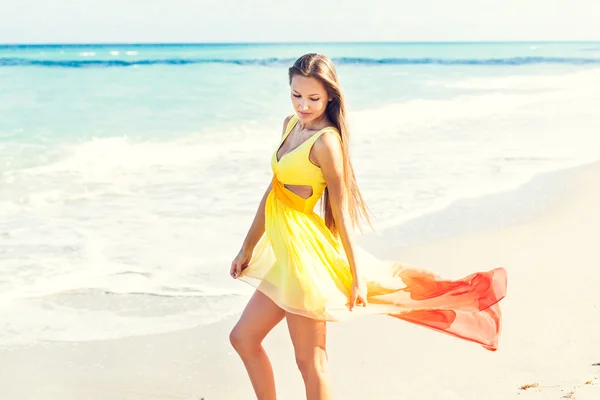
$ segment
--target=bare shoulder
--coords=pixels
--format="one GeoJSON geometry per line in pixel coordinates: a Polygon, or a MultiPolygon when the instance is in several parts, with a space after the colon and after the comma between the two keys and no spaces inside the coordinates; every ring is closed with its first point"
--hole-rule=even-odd
{"type": "Polygon", "coordinates": [[[314,147],[319,152],[334,152],[341,151],[342,146],[341,139],[340,135],[336,129],[326,129],[321,135],[315,142],[314,147]]]}
{"type": "Polygon", "coordinates": [[[314,151],[315,159],[321,166],[335,164],[342,160],[342,148],[341,137],[336,129],[328,129],[321,134],[321,135],[315,142],[313,147],[314,151]]]}

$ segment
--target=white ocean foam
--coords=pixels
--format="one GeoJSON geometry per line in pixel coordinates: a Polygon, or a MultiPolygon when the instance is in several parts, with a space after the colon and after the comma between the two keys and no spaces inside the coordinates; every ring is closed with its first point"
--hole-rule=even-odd
{"type": "Polygon", "coordinates": [[[1,201],[3,202],[0,202],[0,216],[4,216],[15,215],[20,209],[19,205],[12,202],[5,201],[1,201]]]}
{"type": "Polygon", "coordinates": [[[179,143],[133,142],[126,138],[120,137],[113,138],[99,138],[80,144],[64,147],[65,157],[55,163],[27,170],[26,174],[39,174],[50,175],[60,173],[69,173],[80,176],[84,179],[90,181],[107,181],[119,176],[124,176],[128,174],[145,173],[152,169],[171,168],[177,168],[202,165],[214,157],[214,153],[205,146],[179,143]]]}
{"type": "MultiPolygon", "coordinates": [[[[491,193],[513,189],[529,180],[537,173],[583,164],[599,158],[600,146],[596,132],[600,131],[600,117],[595,106],[600,100],[600,88],[589,83],[600,79],[600,70],[593,70],[551,77],[535,77],[530,87],[547,88],[542,92],[519,93],[501,92],[456,97],[450,100],[413,100],[369,111],[354,114],[352,120],[355,163],[366,196],[374,207],[382,229],[445,207],[458,199],[480,197],[491,193]],[[375,155],[386,162],[384,167],[371,161],[375,155]],[[387,182],[383,187],[376,182],[387,182]],[[382,141],[391,145],[381,146],[382,141]]],[[[475,80],[478,87],[511,89],[519,86],[530,78],[518,77],[475,80]]],[[[474,79],[460,81],[457,85],[473,85],[474,79]]]]}
{"type": "Polygon", "coordinates": [[[0,330],[3,334],[0,346],[26,345],[36,342],[88,341],[114,339],[140,335],[156,334],[180,330],[208,324],[215,322],[232,314],[248,300],[240,297],[213,303],[211,307],[198,308],[188,311],[173,314],[137,317],[120,315],[110,310],[95,310],[77,309],[46,301],[18,301],[14,300],[9,303],[0,304],[0,330]]]}
{"type": "Polygon", "coordinates": [[[64,146],[62,150],[64,154],[63,158],[54,163],[24,170],[23,173],[30,175],[50,175],[62,173],[68,173],[79,176],[88,181],[105,181],[120,177],[125,177],[129,174],[142,175],[151,172],[182,172],[181,168],[201,169],[212,163],[238,156],[243,157],[253,149],[264,152],[265,146],[270,144],[265,140],[267,135],[260,131],[242,129],[239,133],[240,137],[229,142],[210,139],[208,143],[204,135],[192,136],[184,140],[177,140],[169,142],[134,141],[125,137],[97,138],[80,144],[64,146]]]}
{"type": "MultiPolygon", "coordinates": [[[[374,126],[378,135],[381,133],[386,134],[397,135],[398,130],[416,129],[426,129],[436,126],[443,125],[450,120],[478,120],[526,106],[539,101],[539,95],[531,95],[504,93],[491,93],[493,94],[472,95],[455,97],[450,100],[433,100],[415,99],[400,103],[392,104],[375,109],[358,112],[350,117],[353,124],[353,129],[358,132],[373,132],[373,121],[376,117],[382,119],[374,126]]],[[[382,140],[377,135],[376,140],[382,140]]]]}
{"type": "Polygon", "coordinates": [[[571,90],[572,89],[579,90],[583,89],[592,82],[596,82],[600,77],[600,69],[587,70],[567,73],[561,75],[535,76],[530,76],[516,75],[504,77],[487,77],[467,78],[457,81],[450,82],[442,81],[430,81],[430,86],[442,86],[454,89],[474,89],[497,90],[505,89],[526,90],[538,89],[571,90]]]}
{"type": "Polygon", "coordinates": [[[155,296],[174,297],[198,297],[202,298],[245,295],[248,293],[244,287],[236,289],[202,285],[184,284],[178,280],[169,281],[163,276],[156,278],[144,271],[126,270],[109,274],[104,270],[107,266],[103,265],[101,270],[90,270],[90,265],[83,266],[81,271],[71,272],[40,280],[26,287],[17,288],[7,293],[9,298],[20,299],[31,299],[42,298],[54,295],[100,293],[119,295],[125,295],[129,294],[155,296]]]}

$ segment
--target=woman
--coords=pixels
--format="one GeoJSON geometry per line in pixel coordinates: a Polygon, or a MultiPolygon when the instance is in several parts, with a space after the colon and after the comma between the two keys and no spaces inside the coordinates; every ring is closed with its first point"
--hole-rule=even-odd
{"type": "Polygon", "coordinates": [[[496,350],[501,320],[500,310],[497,303],[504,297],[506,288],[506,271],[501,268],[473,274],[460,280],[442,280],[431,273],[376,259],[354,245],[351,234],[361,217],[369,220],[366,206],[358,188],[349,156],[344,98],[340,90],[334,65],[327,56],[316,54],[306,54],[298,59],[289,70],[289,81],[295,114],[284,119],[282,138],[271,159],[273,178],[260,203],[258,210],[240,251],[231,264],[230,274],[234,278],[243,280],[257,288],[230,335],[230,341],[244,363],[258,400],[276,399],[275,385],[270,362],[260,342],[285,317],[293,344],[297,363],[305,383],[307,399],[330,399],[330,389],[326,348],[326,323],[368,313],[386,314],[480,344],[489,350],[496,350]],[[322,202],[323,218],[314,213],[313,209],[320,198],[322,202]]]}

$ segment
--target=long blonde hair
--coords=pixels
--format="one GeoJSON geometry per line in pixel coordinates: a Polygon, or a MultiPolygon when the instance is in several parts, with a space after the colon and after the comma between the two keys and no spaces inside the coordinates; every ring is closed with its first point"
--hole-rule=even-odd
{"type": "MultiPolygon", "coordinates": [[[[325,112],[328,119],[340,133],[342,146],[343,164],[343,182],[346,190],[344,194],[349,215],[353,227],[360,227],[360,218],[363,217],[372,227],[369,215],[369,211],[358,187],[349,154],[349,134],[346,119],[346,113],[344,97],[341,91],[335,67],[331,59],[325,55],[313,53],[309,53],[298,58],[289,70],[289,82],[291,86],[293,76],[298,75],[305,77],[312,77],[320,81],[324,86],[328,94],[333,99],[328,104],[325,112]]],[[[338,234],[330,202],[328,189],[326,187],[322,201],[322,208],[325,224],[334,234],[338,234]]]]}

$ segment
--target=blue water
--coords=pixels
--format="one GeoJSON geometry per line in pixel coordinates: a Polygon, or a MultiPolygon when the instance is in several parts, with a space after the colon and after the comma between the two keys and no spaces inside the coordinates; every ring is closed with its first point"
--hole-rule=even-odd
{"type": "Polygon", "coordinates": [[[456,94],[441,87],[426,87],[423,83],[432,78],[450,80],[468,76],[495,76],[513,74],[546,74],[596,66],[600,63],[600,43],[528,43],[418,44],[392,44],[184,45],[40,45],[0,46],[0,110],[4,116],[0,122],[0,139],[15,136],[22,140],[83,140],[95,137],[131,136],[136,137],[172,137],[173,133],[206,132],[247,121],[264,121],[288,110],[286,70],[296,57],[306,52],[319,52],[329,55],[337,64],[350,106],[356,109],[414,98],[437,98],[456,94]]]}
{"type": "Polygon", "coordinates": [[[600,155],[600,116],[597,111],[600,98],[600,42],[566,43],[198,44],[0,45],[0,344],[48,340],[85,340],[170,330],[211,322],[242,307],[248,289],[229,279],[226,271],[248,228],[270,175],[269,158],[278,140],[283,119],[292,112],[286,70],[297,57],[309,51],[327,54],[334,60],[347,101],[352,135],[351,149],[359,182],[381,231],[449,206],[453,201],[516,188],[536,174],[591,161],[600,155]]]}

